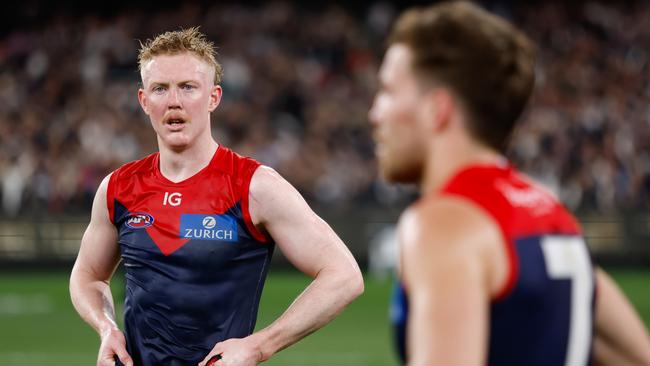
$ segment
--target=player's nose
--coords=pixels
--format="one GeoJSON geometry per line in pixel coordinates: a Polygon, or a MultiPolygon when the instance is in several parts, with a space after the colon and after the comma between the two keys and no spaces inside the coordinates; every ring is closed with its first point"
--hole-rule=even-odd
{"type": "Polygon", "coordinates": [[[375,97],[371,106],[368,112],[368,119],[370,123],[370,125],[374,127],[375,126],[379,123],[379,118],[377,104],[377,98],[375,97]]]}
{"type": "Polygon", "coordinates": [[[167,102],[168,106],[169,109],[176,108],[180,108],[181,104],[179,96],[179,91],[175,88],[171,88],[169,93],[168,94],[168,98],[167,102]]]}

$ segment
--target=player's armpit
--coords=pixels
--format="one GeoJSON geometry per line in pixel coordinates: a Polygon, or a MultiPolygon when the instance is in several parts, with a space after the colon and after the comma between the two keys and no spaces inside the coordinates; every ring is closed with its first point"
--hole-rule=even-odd
{"type": "Polygon", "coordinates": [[[490,290],[488,267],[484,253],[484,242],[492,240],[499,243],[499,233],[485,217],[474,208],[455,199],[445,199],[438,202],[425,202],[407,211],[400,221],[398,233],[402,252],[402,278],[409,300],[409,321],[407,327],[407,357],[409,366],[450,365],[485,365],[489,316],[490,290]]]}
{"type": "Polygon", "coordinates": [[[596,296],[596,306],[595,335],[593,353],[593,357],[595,365],[642,366],[650,366],[650,337],[642,322],[633,307],[612,279],[602,269],[597,269],[596,274],[597,287],[596,296]]]}

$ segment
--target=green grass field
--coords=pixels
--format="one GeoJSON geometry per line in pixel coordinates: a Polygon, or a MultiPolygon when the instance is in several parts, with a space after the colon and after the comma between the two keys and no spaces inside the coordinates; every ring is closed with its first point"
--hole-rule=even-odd
{"type": "MultiPolygon", "coordinates": [[[[0,366],[29,366],[45,364],[49,366],[86,366],[94,364],[99,343],[97,335],[80,319],[72,307],[68,295],[66,273],[38,274],[18,274],[0,273],[0,366]]],[[[329,366],[396,365],[387,320],[387,303],[391,287],[390,283],[366,279],[366,293],[331,324],[292,347],[281,352],[264,365],[274,366],[323,365],[329,366]]],[[[297,274],[285,273],[272,273],[269,277],[263,295],[257,327],[265,326],[279,315],[308,282],[307,278],[297,274]]],[[[641,314],[646,324],[650,327],[650,293],[647,289],[650,282],[650,270],[643,271],[619,270],[612,273],[641,314]]],[[[122,285],[117,280],[115,285],[122,285]]]]}

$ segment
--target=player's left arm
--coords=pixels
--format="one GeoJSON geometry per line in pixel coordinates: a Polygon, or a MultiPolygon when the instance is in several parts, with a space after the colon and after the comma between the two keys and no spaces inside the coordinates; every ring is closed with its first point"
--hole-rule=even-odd
{"type": "Polygon", "coordinates": [[[327,223],[314,213],[296,189],[271,168],[262,166],[256,170],[250,183],[249,208],[253,222],[272,237],[289,261],[298,269],[314,279],[310,285],[302,292],[282,315],[269,326],[243,339],[233,339],[218,343],[202,363],[201,366],[214,355],[222,354],[224,358],[213,365],[256,365],[325,325],[338,315],[346,306],[362,293],[364,288],[363,279],[356,261],[348,249],[327,223]]]}
{"type": "Polygon", "coordinates": [[[650,366],[650,336],[638,314],[633,306],[610,276],[601,269],[597,269],[595,274],[597,283],[596,300],[595,334],[593,350],[594,365],[641,366],[650,366]]]}
{"type": "Polygon", "coordinates": [[[409,366],[425,366],[432,365],[461,366],[484,365],[486,361],[489,320],[490,299],[495,288],[495,277],[490,270],[490,259],[502,244],[500,234],[495,225],[484,214],[465,202],[454,198],[438,198],[420,204],[407,210],[400,220],[398,232],[402,258],[401,279],[408,295],[409,307],[409,317],[407,327],[407,360],[409,366]]]}

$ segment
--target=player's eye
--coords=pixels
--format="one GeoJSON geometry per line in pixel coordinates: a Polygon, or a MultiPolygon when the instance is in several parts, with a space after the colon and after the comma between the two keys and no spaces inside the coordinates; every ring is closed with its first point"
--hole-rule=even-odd
{"type": "Polygon", "coordinates": [[[159,86],[154,86],[152,89],[153,92],[159,94],[163,93],[166,89],[164,86],[158,85],[159,86]]]}
{"type": "Polygon", "coordinates": [[[189,84],[183,84],[181,87],[182,90],[189,91],[196,89],[197,88],[193,85],[189,84]]]}

